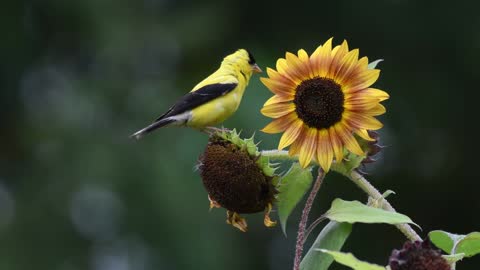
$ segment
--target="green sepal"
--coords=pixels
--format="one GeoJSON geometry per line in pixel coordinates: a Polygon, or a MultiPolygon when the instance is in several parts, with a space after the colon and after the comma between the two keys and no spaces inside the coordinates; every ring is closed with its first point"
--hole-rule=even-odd
{"type": "Polygon", "coordinates": [[[381,59],[378,59],[374,61],[373,61],[368,64],[368,69],[375,69],[378,64],[383,61],[385,60],[381,59]]]}

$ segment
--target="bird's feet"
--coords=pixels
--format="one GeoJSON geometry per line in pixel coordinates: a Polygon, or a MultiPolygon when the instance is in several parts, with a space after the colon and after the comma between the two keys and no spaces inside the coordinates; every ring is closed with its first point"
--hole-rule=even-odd
{"type": "Polygon", "coordinates": [[[270,203],[269,202],[265,210],[264,221],[264,225],[267,227],[274,227],[277,223],[276,221],[272,221],[270,217],[270,214],[272,210],[272,204],[270,203]]]}
{"type": "Polygon", "coordinates": [[[230,130],[226,128],[222,127],[223,128],[212,127],[214,126],[209,126],[202,129],[204,130],[201,130],[209,135],[212,135],[218,133],[225,132],[229,132],[230,130]]]}
{"type": "Polygon", "coordinates": [[[241,217],[238,213],[227,210],[227,221],[226,219],[227,224],[230,224],[238,229],[243,232],[246,232],[247,230],[247,223],[245,219],[241,217]]]}

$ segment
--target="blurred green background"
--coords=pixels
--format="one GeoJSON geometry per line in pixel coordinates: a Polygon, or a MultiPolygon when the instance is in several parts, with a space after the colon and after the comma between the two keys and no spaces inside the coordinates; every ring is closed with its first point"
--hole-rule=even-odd
{"type": "MultiPolygon", "coordinates": [[[[0,122],[0,270],[42,270],[261,269],[292,269],[296,225],[300,210],[295,212],[288,227],[288,238],[283,237],[280,228],[268,229],[263,227],[261,214],[248,216],[250,232],[242,233],[225,224],[225,211],[217,209],[209,213],[207,196],[194,166],[207,141],[206,135],[187,129],[163,129],[137,143],[129,139],[131,133],[149,123],[179,97],[216,68],[223,57],[238,48],[249,48],[262,68],[270,67],[286,52],[305,48],[309,53],[330,37],[338,44],[344,39],[372,60],[383,57],[381,77],[375,86],[390,93],[391,99],[384,103],[389,111],[383,117],[382,142],[387,146],[379,162],[368,168],[369,178],[380,190],[391,189],[397,192],[390,200],[399,211],[407,214],[427,232],[436,228],[463,234],[480,229],[479,182],[467,172],[473,165],[474,154],[467,152],[466,125],[469,121],[465,110],[467,88],[478,88],[473,79],[480,46],[478,3],[473,1],[419,1],[407,0],[280,2],[257,1],[117,0],[64,1],[60,0],[20,0],[3,2],[0,11],[0,122]]],[[[385,265],[392,249],[402,246],[404,238],[395,228],[383,225],[356,225],[344,249],[368,261],[385,265]]],[[[280,136],[268,136],[257,131],[270,121],[258,112],[271,93],[254,76],[238,112],[225,123],[225,127],[241,129],[247,137],[255,131],[263,149],[276,147],[280,136]]],[[[312,212],[312,219],[327,210],[333,198],[366,200],[366,196],[346,179],[332,173],[328,177],[312,212]]],[[[460,263],[458,269],[479,269],[480,258],[472,258],[460,263]]],[[[335,264],[331,269],[347,269],[335,264]]]]}

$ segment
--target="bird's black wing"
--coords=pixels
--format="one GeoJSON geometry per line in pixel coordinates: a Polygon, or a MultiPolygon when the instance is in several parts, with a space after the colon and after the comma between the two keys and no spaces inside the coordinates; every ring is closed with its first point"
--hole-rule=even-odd
{"type": "Polygon", "coordinates": [[[164,118],[180,114],[193,109],[212,100],[216,98],[224,95],[232,91],[238,84],[236,83],[230,83],[224,84],[219,83],[207,85],[195,91],[188,93],[178,100],[167,112],[160,116],[154,121],[160,120],[164,118]]]}

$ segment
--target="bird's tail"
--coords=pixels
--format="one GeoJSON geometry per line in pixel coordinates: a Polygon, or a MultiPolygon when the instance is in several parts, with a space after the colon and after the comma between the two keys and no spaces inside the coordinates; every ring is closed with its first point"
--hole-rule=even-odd
{"type": "Polygon", "coordinates": [[[149,133],[155,130],[171,123],[176,121],[174,119],[170,119],[166,118],[165,119],[161,119],[142,129],[136,132],[130,136],[130,138],[134,138],[138,140],[138,139],[142,138],[145,134],[149,133]]]}

